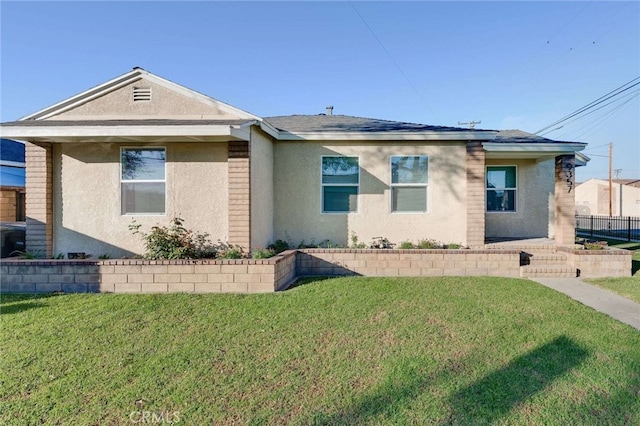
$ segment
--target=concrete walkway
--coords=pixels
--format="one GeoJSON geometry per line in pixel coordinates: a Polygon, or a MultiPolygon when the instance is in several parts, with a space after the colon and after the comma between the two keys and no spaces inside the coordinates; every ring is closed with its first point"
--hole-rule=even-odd
{"type": "Polygon", "coordinates": [[[530,278],[534,281],[567,295],[583,304],[591,307],[639,330],[640,330],[640,304],[607,290],[589,284],[577,278],[530,278]]]}

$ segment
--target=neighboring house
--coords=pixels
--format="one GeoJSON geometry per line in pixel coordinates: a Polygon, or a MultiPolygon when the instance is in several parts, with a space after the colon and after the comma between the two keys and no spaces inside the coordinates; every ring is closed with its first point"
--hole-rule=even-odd
{"type": "Polygon", "coordinates": [[[25,143],[7,139],[0,139],[0,222],[19,222],[25,220],[25,143]]]}
{"type": "Polygon", "coordinates": [[[609,216],[609,206],[611,201],[611,212],[612,216],[631,216],[640,217],[640,186],[636,186],[640,181],[632,179],[618,180],[612,180],[611,191],[608,180],[590,179],[577,185],[575,198],[576,204],[576,213],[582,215],[592,215],[609,216]]]}
{"type": "Polygon", "coordinates": [[[183,218],[187,227],[248,249],[263,247],[276,240],[348,243],[353,234],[365,243],[380,235],[394,242],[427,238],[479,247],[489,238],[552,237],[561,245],[574,242],[574,168],[589,160],[577,152],[586,148],[584,143],[554,141],[518,131],[493,131],[433,126],[330,114],[259,117],[137,68],[132,71],[22,119],[1,125],[4,136],[27,141],[27,247],[53,253],[84,252],[117,256],[143,252],[142,242],[127,229],[133,218],[147,229],[158,223],[167,224],[175,215],[183,218]]]}

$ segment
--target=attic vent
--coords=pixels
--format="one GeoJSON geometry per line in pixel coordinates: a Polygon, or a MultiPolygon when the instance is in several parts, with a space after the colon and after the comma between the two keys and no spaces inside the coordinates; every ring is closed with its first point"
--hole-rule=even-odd
{"type": "Polygon", "coordinates": [[[145,101],[151,101],[151,88],[149,87],[134,87],[133,90],[133,100],[134,102],[145,101]]]}

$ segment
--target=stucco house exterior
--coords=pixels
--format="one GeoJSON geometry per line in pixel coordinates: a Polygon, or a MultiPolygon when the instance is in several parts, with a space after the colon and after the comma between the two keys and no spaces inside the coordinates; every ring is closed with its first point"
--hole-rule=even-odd
{"type": "Polygon", "coordinates": [[[612,180],[610,188],[608,180],[598,179],[590,179],[577,185],[575,198],[576,204],[576,214],[585,215],[594,215],[609,216],[609,206],[611,202],[611,212],[612,216],[627,216],[640,217],[640,181],[636,179],[618,180],[612,180]]]}
{"type": "Polygon", "coordinates": [[[584,143],[555,141],[518,131],[494,131],[425,125],[331,114],[260,117],[135,67],[129,72],[19,120],[2,124],[2,136],[25,141],[27,170],[27,249],[42,249],[48,254],[75,252],[129,256],[142,252],[142,242],[128,230],[133,218],[145,228],[182,216],[187,227],[249,250],[266,246],[278,238],[295,242],[328,239],[336,243],[347,243],[354,234],[364,243],[381,235],[394,242],[427,238],[481,248],[488,238],[553,238],[559,244],[574,243],[574,167],[585,164],[584,143]]]}

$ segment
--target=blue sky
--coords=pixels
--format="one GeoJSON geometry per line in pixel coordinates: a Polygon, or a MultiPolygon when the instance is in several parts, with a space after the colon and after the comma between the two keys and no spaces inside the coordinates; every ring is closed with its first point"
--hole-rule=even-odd
{"type": "MultiPolygon", "coordinates": [[[[156,74],[260,116],[323,113],[327,105],[334,105],[333,113],[457,127],[458,122],[481,121],[477,128],[496,129],[518,128],[533,133],[640,76],[640,2],[376,2],[0,2],[1,35],[1,121],[13,121],[140,66],[156,74]]],[[[553,139],[589,142],[590,165],[578,171],[578,180],[608,177],[607,143],[614,143],[614,166],[623,178],[640,178],[640,104],[637,86],[601,110],[545,135],[553,139]]]]}

